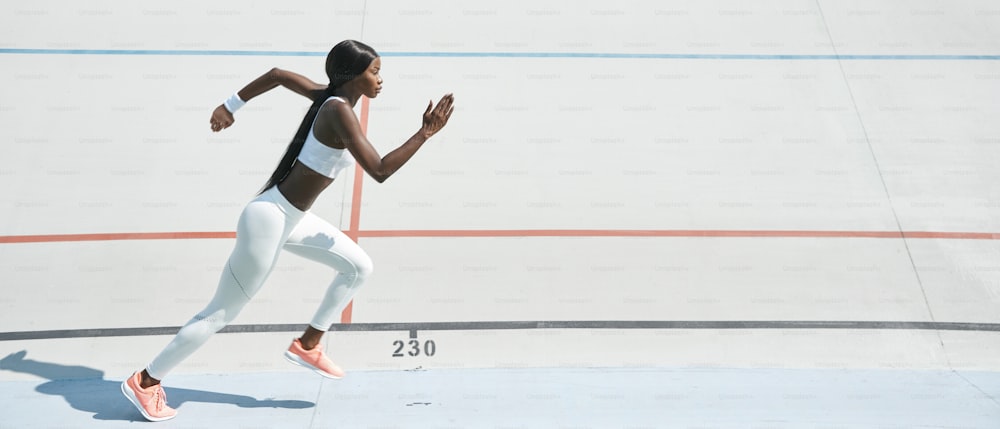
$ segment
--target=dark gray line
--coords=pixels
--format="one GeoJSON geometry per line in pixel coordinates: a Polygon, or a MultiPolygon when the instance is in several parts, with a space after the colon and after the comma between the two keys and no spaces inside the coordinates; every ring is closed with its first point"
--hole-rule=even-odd
{"type": "MultiPolygon", "coordinates": [[[[417,331],[465,331],[498,330],[570,329],[594,329],[707,330],[750,330],[754,329],[771,330],[809,329],[860,330],[922,330],[1000,332],[1000,323],[928,322],[908,321],[618,321],[508,321],[452,322],[372,323],[333,324],[330,331],[370,332],[379,331],[392,331],[407,332],[415,336],[417,331]]],[[[0,341],[78,338],[169,335],[176,334],[180,327],[164,327],[111,328],[103,329],[79,329],[9,332],[0,332],[0,341]]],[[[219,333],[260,333],[299,332],[307,328],[307,324],[249,324],[227,326],[219,333]]]]}
{"type": "Polygon", "coordinates": [[[363,5],[361,22],[360,35],[359,40],[363,41],[364,40],[364,32],[366,19],[367,5],[367,0],[363,3],[363,5]]]}
{"type": "MultiPolygon", "coordinates": [[[[914,276],[922,296],[927,311],[931,321],[936,320],[933,309],[928,298],[919,270],[916,264],[898,214],[882,169],[873,146],[852,87],[842,61],[838,60],[837,64],[840,70],[851,102],[854,108],[857,119],[879,178],[892,215],[902,238],[902,242],[914,276]]],[[[836,43],[831,32],[821,5],[820,0],[816,0],[816,4],[834,54],[839,56],[836,43]]],[[[940,345],[944,346],[943,339],[939,337],[940,345]]]]}
{"type": "MultiPolygon", "coordinates": [[[[996,405],[1000,406],[1000,401],[988,392],[983,389],[975,383],[970,380],[959,371],[952,369],[952,373],[970,385],[974,389],[991,401],[996,405]]],[[[950,366],[950,360],[949,363],[950,366]]]]}

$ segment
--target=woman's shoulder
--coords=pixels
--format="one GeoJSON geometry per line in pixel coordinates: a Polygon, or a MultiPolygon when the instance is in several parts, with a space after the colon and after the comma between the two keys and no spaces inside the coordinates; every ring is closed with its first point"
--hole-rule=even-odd
{"type": "Polygon", "coordinates": [[[324,103],[317,115],[316,121],[326,126],[337,126],[345,124],[349,121],[356,121],[355,112],[345,98],[337,96],[330,96],[324,103]]]}

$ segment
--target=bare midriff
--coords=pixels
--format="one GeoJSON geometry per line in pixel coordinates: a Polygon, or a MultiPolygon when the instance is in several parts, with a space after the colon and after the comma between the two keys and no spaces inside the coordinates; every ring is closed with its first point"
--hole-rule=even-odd
{"type": "Polygon", "coordinates": [[[288,174],[282,182],[277,185],[278,189],[289,202],[298,209],[302,211],[308,211],[318,197],[334,180],[318,173],[300,163],[296,162],[293,166],[288,174]]]}

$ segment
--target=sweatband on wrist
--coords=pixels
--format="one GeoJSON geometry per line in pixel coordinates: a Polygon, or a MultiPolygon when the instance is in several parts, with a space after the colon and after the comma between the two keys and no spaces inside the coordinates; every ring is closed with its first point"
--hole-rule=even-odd
{"type": "Polygon", "coordinates": [[[230,113],[234,113],[241,108],[247,103],[239,97],[238,93],[235,93],[229,97],[223,104],[230,113]]]}

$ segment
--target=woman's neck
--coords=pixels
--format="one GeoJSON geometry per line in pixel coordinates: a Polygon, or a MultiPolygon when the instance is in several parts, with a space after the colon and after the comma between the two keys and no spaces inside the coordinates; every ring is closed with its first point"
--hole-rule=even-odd
{"type": "Polygon", "coordinates": [[[343,98],[348,101],[351,106],[355,107],[362,94],[360,91],[352,90],[352,88],[346,87],[340,87],[333,90],[333,95],[343,98]]]}

